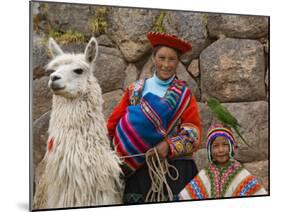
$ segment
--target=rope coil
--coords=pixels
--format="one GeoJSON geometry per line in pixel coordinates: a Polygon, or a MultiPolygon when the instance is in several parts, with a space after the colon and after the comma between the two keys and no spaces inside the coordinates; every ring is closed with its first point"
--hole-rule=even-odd
{"type": "Polygon", "coordinates": [[[166,201],[172,201],[173,199],[173,194],[171,189],[166,179],[166,173],[171,180],[175,181],[179,178],[179,174],[178,171],[175,166],[172,165],[168,163],[167,159],[160,160],[159,156],[155,147],[152,149],[148,150],[146,154],[145,153],[146,159],[146,164],[147,162],[149,176],[151,180],[151,186],[146,196],[145,201],[145,202],[166,201]],[[174,170],[176,174],[175,176],[172,176],[171,171],[170,173],[170,168],[174,170]],[[155,156],[156,157],[152,156],[151,152],[154,152],[155,156]],[[165,188],[167,192],[167,196],[166,198],[165,192],[165,188]]]}
{"type": "Polygon", "coordinates": [[[146,196],[145,201],[145,202],[149,202],[172,201],[173,199],[173,194],[171,189],[166,179],[166,174],[171,180],[175,181],[179,179],[179,173],[176,167],[168,163],[167,159],[166,158],[161,160],[160,159],[156,148],[153,148],[149,150],[144,154],[145,153],[119,157],[122,159],[134,157],[137,157],[145,155],[146,163],[147,163],[149,176],[151,180],[151,186],[146,196]],[[176,174],[172,176],[170,169],[174,170],[176,174]],[[167,192],[167,196],[166,198],[165,192],[165,188],[167,192]],[[155,157],[153,155],[154,153],[155,157]]]}

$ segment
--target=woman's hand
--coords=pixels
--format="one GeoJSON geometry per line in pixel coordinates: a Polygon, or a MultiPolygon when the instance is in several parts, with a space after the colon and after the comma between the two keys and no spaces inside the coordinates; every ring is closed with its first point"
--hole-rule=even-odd
{"type": "MultiPolygon", "coordinates": [[[[167,142],[165,141],[161,141],[163,142],[158,143],[155,147],[156,150],[160,159],[164,159],[168,156],[169,150],[169,146],[167,142]]],[[[149,157],[154,157],[156,160],[156,156],[155,151],[149,151],[154,149],[153,148],[148,151],[147,151],[146,155],[149,157]]]]}
{"type": "Polygon", "coordinates": [[[161,159],[163,159],[167,157],[169,152],[169,146],[167,142],[165,141],[163,141],[161,142],[156,145],[156,149],[158,154],[161,159]]]}

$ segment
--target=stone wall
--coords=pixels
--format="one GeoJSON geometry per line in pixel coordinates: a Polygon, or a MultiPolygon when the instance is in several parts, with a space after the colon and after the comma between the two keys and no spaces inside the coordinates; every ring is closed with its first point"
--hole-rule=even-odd
{"type": "Polygon", "coordinates": [[[198,13],[178,11],[108,7],[51,3],[32,3],[32,8],[32,71],[33,101],[32,108],[34,156],[33,167],[37,167],[44,154],[45,150],[52,97],[51,93],[47,88],[48,74],[44,71],[44,66],[50,58],[46,46],[47,37],[53,36],[60,44],[65,51],[82,52],[89,38],[94,35],[99,40],[100,54],[97,60],[94,73],[101,85],[104,101],[104,114],[107,118],[121,98],[124,90],[130,83],[138,79],[152,76],[151,48],[146,38],[146,32],[153,30],[159,30],[178,35],[192,42],[193,50],[182,57],[177,72],[178,77],[186,81],[197,99],[201,114],[204,138],[200,149],[194,156],[199,169],[203,168],[207,162],[205,143],[205,135],[208,128],[216,119],[204,102],[209,96],[213,96],[220,100],[237,118],[242,126],[241,133],[251,145],[251,149],[241,144],[235,157],[260,179],[264,186],[268,189],[269,113],[268,100],[269,92],[268,41],[269,17],[238,15],[198,13]]]}

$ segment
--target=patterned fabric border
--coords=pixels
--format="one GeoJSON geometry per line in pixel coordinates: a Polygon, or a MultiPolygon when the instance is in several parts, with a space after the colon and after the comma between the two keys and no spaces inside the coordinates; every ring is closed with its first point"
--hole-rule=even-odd
{"type": "Polygon", "coordinates": [[[233,196],[248,196],[253,194],[258,191],[261,187],[257,180],[254,176],[250,175],[251,176],[248,176],[241,182],[237,188],[233,193],[233,196]]]}
{"type": "Polygon", "coordinates": [[[162,127],[162,123],[161,119],[155,110],[150,106],[148,102],[143,99],[142,100],[140,104],[142,110],[146,116],[151,122],[154,126],[158,132],[164,136],[166,135],[166,130],[162,127]]]}
{"type": "Polygon", "coordinates": [[[233,162],[229,162],[231,163],[227,166],[223,168],[221,168],[212,163],[210,165],[207,170],[208,175],[210,179],[211,187],[211,197],[215,198],[223,197],[225,194],[230,184],[234,178],[243,168],[243,166],[235,161],[233,162]]]}
{"type": "Polygon", "coordinates": [[[199,176],[197,176],[192,180],[191,180],[189,184],[185,188],[193,200],[194,199],[204,199],[208,198],[207,191],[206,193],[206,188],[205,188],[203,183],[199,176]]]}
{"type": "Polygon", "coordinates": [[[139,80],[129,86],[130,96],[130,105],[136,105],[138,104],[141,97],[143,87],[145,80],[143,79],[141,80],[139,80]]]}

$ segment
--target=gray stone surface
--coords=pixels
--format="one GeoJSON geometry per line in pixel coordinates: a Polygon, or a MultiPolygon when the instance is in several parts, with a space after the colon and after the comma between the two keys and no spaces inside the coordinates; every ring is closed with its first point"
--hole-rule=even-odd
{"type": "Polygon", "coordinates": [[[43,76],[47,76],[47,74],[44,68],[44,67],[49,59],[51,59],[49,57],[47,48],[46,43],[46,38],[42,37],[35,33],[33,33],[32,36],[32,60],[32,68],[31,66],[33,76],[32,77],[33,79],[37,79],[43,76]]]}
{"type": "Polygon", "coordinates": [[[168,33],[175,34],[184,39],[191,42],[192,46],[192,51],[189,52],[182,56],[182,61],[186,64],[190,62],[194,58],[198,57],[203,49],[209,44],[209,40],[206,25],[207,15],[202,13],[185,12],[181,12],[177,11],[178,12],[169,12],[165,19],[164,24],[165,31],[168,33]]]}
{"type": "Polygon", "coordinates": [[[134,62],[142,58],[151,48],[146,37],[147,32],[152,29],[156,18],[159,13],[160,12],[155,10],[141,9],[118,8],[114,8],[109,18],[109,25],[110,25],[109,29],[108,34],[111,38],[119,47],[126,60],[129,62],[134,62]]]}
{"type": "Polygon", "coordinates": [[[208,159],[207,152],[206,148],[201,148],[203,149],[200,149],[194,153],[193,158],[194,156],[194,160],[197,166],[198,170],[199,171],[205,168],[209,163],[208,159]]]}
{"type": "MultiPolygon", "coordinates": [[[[244,144],[240,144],[237,152],[236,157],[239,161],[244,162],[249,162],[253,161],[266,160],[268,159],[269,143],[269,137],[268,133],[269,131],[268,102],[264,101],[258,101],[256,102],[247,102],[234,104],[228,103],[224,104],[228,109],[237,119],[241,125],[240,131],[245,139],[249,143],[250,147],[248,147],[244,144]]],[[[235,133],[236,138],[238,138],[235,133]]]]}
{"type": "Polygon", "coordinates": [[[36,170],[36,168],[45,155],[47,142],[48,136],[48,131],[50,116],[50,111],[49,111],[45,113],[33,122],[33,135],[32,139],[33,143],[32,142],[33,162],[32,160],[34,170],[36,170]]]}
{"type": "Polygon", "coordinates": [[[106,121],[110,115],[121,99],[123,95],[123,90],[119,89],[120,90],[117,90],[103,94],[104,103],[103,108],[103,113],[105,117],[106,121]]]}
{"type": "Polygon", "coordinates": [[[143,69],[141,71],[139,79],[151,78],[149,77],[153,76],[154,72],[154,66],[152,60],[152,55],[148,60],[143,67],[143,69]]]}
{"type": "Polygon", "coordinates": [[[269,41],[267,38],[264,44],[264,49],[266,54],[270,53],[269,52],[269,41]]]}
{"type": "Polygon", "coordinates": [[[43,114],[50,110],[51,109],[52,99],[52,94],[50,90],[47,85],[48,85],[48,83],[49,77],[44,76],[43,78],[33,80],[32,85],[32,119],[34,120],[38,118],[43,114]]]}
{"type": "Polygon", "coordinates": [[[73,43],[61,44],[58,42],[62,50],[67,53],[83,53],[85,49],[87,43],[83,43],[82,41],[82,43],[78,42],[77,43],[75,42],[73,43]]]}
{"type": "Polygon", "coordinates": [[[204,50],[200,56],[201,85],[202,97],[214,96],[222,102],[230,102],[251,101],[264,100],[266,96],[264,83],[265,65],[263,46],[258,41],[252,40],[232,39],[226,38],[217,41],[204,50]]]}
{"type": "Polygon", "coordinates": [[[91,13],[90,7],[89,5],[75,4],[67,4],[52,3],[48,4],[48,19],[51,26],[54,31],[66,32],[66,31],[70,30],[79,32],[87,36],[91,36],[91,29],[89,23],[90,18],[92,14],[91,13]]]}
{"type": "Polygon", "coordinates": [[[199,64],[199,60],[197,59],[193,60],[192,61],[188,67],[187,71],[188,69],[188,71],[192,76],[196,78],[197,77],[200,75],[199,64]]]}
{"type": "Polygon", "coordinates": [[[122,89],[123,87],[124,82],[126,74],[125,72],[126,66],[126,64],[121,54],[117,49],[105,47],[100,46],[100,53],[95,64],[95,68],[94,73],[95,76],[98,80],[101,86],[103,94],[104,93],[109,92],[118,89],[122,89]]]}
{"type": "Polygon", "coordinates": [[[97,40],[99,45],[109,47],[115,47],[115,46],[108,36],[104,34],[100,36],[97,38],[97,40]]]}
{"type": "Polygon", "coordinates": [[[260,17],[255,16],[239,15],[233,15],[215,14],[211,14],[208,18],[208,24],[207,24],[210,35],[214,37],[218,37],[222,34],[226,36],[226,37],[239,38],[258,38],[263,37],[268,35],[269,27],[269,18],[260,16],[260,17]]]}
{"type": "Polygon", "coordinates": [[[269,69],[267,69],[265,76],[265,84],[268,91],[269,88],[269,69]]]}
{"type": "Polygon", "coordinates": [[[195,96],[197,101],[201,100],[200,99],[200,91],[199,87],[196,82],[190,75],[183,65],[180,63],[177,70],[177,74],[178,78],[186,82],[193,95],[195,96]]]}
{"type": "Polygon", "coordinates": [[[133,64],[129,64],[125,72],[126,72],[126,77],[124,82],[123,89],[124,90],[132,83],[136,81],[138,78],[138,72],[139,72],[135,65],[133,64]]]}

